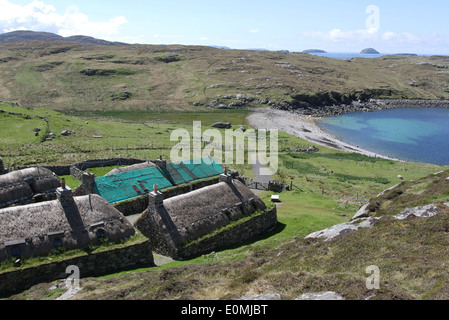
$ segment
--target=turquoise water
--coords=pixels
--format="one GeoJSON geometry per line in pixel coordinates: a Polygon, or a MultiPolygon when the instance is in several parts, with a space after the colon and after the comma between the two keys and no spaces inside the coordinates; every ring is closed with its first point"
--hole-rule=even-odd
{"type": "MultiPolygon", "coordinates": [[[[338,53],[333,52],[335,53],[310,53],[310,54],[319,56],[324,57],[336,59],[350,59],[359,57],[362,58],[376,58],[381,57],[385,55],[394,55],[394,53],[389,53],[371,54],[349,53],[338,53]]],[[[430,56],[432,55],[424,54],[418,54],[421,56],[430,56]]],[[[442,55],[446,55],[448,54],[444,54],[442,55]]]]}
{"type": "Polygon", "coordinates": [[[335,116],[325,117],[316,121],[320,127],[341,140],[379,154],[407,161],[445,165],[449,165],[449,109],[441,108],[399,108],[369,112],[358,112],[335,116]]]}

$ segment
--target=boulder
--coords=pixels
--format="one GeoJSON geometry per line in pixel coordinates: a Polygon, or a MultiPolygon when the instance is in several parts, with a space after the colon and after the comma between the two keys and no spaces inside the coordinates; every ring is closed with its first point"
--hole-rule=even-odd
{"type": "Polygon", "coordinates": [[[217,122],[212,125],[212,127],[222,129],[230,129],[232,125],[231,123],[227,122],[217,122]]]}
{"type": "Polygon", "coordinates": [[[368,228],[372,227],[379,218],[367,218],[363,219],[359,219],[346,223],[339,224],[320,231],[315,232],[307,236],[305,239],[316,239],[323,238],[325,242],[334,240],[339,237],[357,230],[361,228],[368,228]]]}
{"type": "Polygon", "coordinates": [[[344,300],[344,298],[338,294],[334,292],[329,291],[327,292],[309,293],[299,296],[294,300],[340,300],[344,300]]]}
{"type": "Polygon", "coordinates": [[[71,133],[67,130],[63,130],[61,133],[62,136],[69,136],[71,133]]]}
{"type": "Polygon", "coordinates": [[[418,217],[425,217],[423,218],[431,217],[437,214],[437,208],[433,203],[429,205],[416,207],[412,208],[408,208],[399,214],[393,216],[397,219],[402,220],[412,215],[418,217]]]}
{"type": "Polygon", "coordinates": [[[365,204],[367,205],[362,206],[357,213],[356,213],[352,219],[353,220],[359,219],[361,218],[365,218],[370,216],[370,211],[366,208],[368,208],[369,204],[365,204]]]}

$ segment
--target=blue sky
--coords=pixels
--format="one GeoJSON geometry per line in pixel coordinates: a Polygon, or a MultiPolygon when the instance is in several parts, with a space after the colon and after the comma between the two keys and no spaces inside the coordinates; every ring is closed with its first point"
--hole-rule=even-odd
{"type": "Polygon", "coordinates": [[[319,0],[307,1],[230,0],[226,1],[202,0],[173,0],[169,1],[139,0],[116,1],[96,0],[33,0],[0,0],[0,33],[21,29],[52,32],[65,36],[82,34],[104,39],[134,43],[160,44],[213,45],[226,46],[237,49],[258,48],[297,51],[313,48],[323,49],[329,52],[357,52],[366,47],[373,47],[384,53],[449,54],[449,23],[447,17],[449,2],[433,0],[414,2],[398,0],[342,1],[319,0]]]}

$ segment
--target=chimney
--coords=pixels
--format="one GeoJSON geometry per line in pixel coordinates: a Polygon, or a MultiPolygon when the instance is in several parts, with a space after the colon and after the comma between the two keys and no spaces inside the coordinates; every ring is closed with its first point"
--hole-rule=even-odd
{"type": "Polygon", "coordinates": [[[228,170],[226,166],[224,169],[224,173],[221,174],[219,178],[219,182],[226,182],[228,183],[232,181],[232,177],[229,173],[228,175],[228,170]]]}
{"type": "Polygon", "coordinates": [[[158,210],[157,209],[163,206],[164,195],[160,192],[158,190],[157,184],[154,184],[153,189],[153,191],[149,193],[149,210],[150,212],[154,212],[158,210]]]}
{"type": "Polygon", "coordinates": [[[94,192],[95,178],[95,174],[91,173],[89,169],[87,169],[86,172],[83,173],[82,178],[82,186],[81,184],[82,191],[84,195],[92,194],[96,193],[94,192]]]}
{"type": "Polygon", "coordinates": [[[56,190],[57,198],[63,207],[69,206],[73,204],[74,203],[72,189],[67,186],[64,178],[62,178],[61,181],[61,187],[57,188],[56,190]]]}
{"type": "Polygon", "coordinates": [[[167,161],[163,159],[162,155],[158,158],[160,159],[155,160],[154,162],[158,167],[162,169],[166,169],[167,165],[167,161]]]}

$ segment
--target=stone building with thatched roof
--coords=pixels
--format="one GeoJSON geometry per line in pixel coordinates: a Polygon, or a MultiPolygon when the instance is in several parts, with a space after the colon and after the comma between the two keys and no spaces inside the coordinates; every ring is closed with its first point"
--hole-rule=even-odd
{"type": "Polygon", "coordinates": [[[6,174],[0,175],[0,208],[6,207],[15,204],[24,204],[30,201],[35,196],[39,194],[54,194],[56,190],[60,185],[60,179],[51,171],[45,168],[39,167],[35,167],[14,171],[6,174]]]}
{"type": "Polygon", "coordinates": [[[117,210],[101,197],[96,194],[73,198],[70,188],[63,186],[57,189],[57,200],[0,209],[0,261],[13,257],[19,257],[24,258],[47,255],[54,249],[62,246],[66,249],[84,248],[104,237],[112,241],[117,241],[134,235],[135,230],[131,223],[117,210]]]}
{"type": "Polygon", "coordinates": [[[105,175],[112,175],[124,172],[128,172],[138,170],[154,167],[156,167],[156,164],[150,161],[145,161],[147,162],[139,163],[137,164],[124,167],[118,167],[112,170],[105,175]]]}
{"type": "MultiPolygon", "coordinates": [[[[157,190],[149,193],[149,207],[134,224],[141,233],[149,238],[152,246],[156,252],[176,258],[180,256],[179,249],[187,243],[194,241],[258,211],[263,211],[267,209],[264,202],[240,181],[232,179],[229,175],[221,174],[219,183],[164,200],[162,193],[157,190]]],[[[273,219],[271,227],[277,224],[277,220],[273,219]]]]}
{"type": "Polygon", "coordinates": [[[223,167],[211,158],[204,158],[200,159],[187,160],[174,163],[167,163],[162,159],[121,168],[117,168],[105,176],[97,177],[87,174],[83,174],[83,183],[79,189],[83,189],[81,194],[95,193],[100,195],[110,203],[116,203],[126,201],[147,194],[153,189],[153,185],[157,184],[160,190],[213,177],[218,177],[223,171],[223,167]]]}

